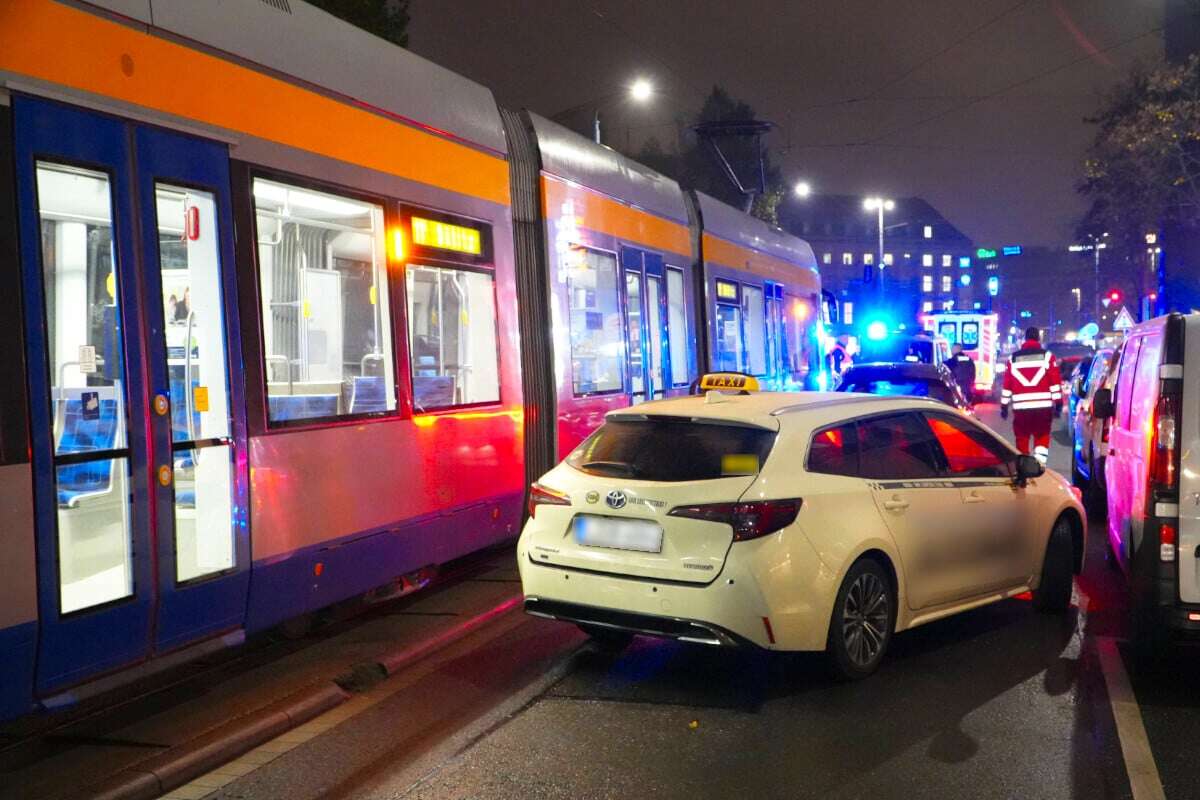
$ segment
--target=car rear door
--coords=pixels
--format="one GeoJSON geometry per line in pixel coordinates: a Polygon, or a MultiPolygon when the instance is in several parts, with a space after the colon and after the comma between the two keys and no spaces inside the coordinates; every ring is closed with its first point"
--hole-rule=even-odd
{"type": "Polygon", "coordinates": [[[906,411],[865,418],[857,426],[862,477],[866,478],[879,512],[897,545],[906,577],[907,601],[911,608],[920,609],[959,598],[971,591],[971,581],[955,564],[953,539],[966,522],[959,490],[946,478],[943,457],[932,432],[919,413],[906,411]]]}
{"type": "Polygon", "coordinates": [[[1108,448],[1105,466],[1107,490],[1107,524],[1110,546],[1125,562],[1131,553],[1128,547],[1130,522],[1135,471],[1131,462],[1140,446],[1138,432],[1131,429],[1131,407],[1133,400],[1134,377],[1142,338],[1138,336],[1127,340],[1121,352],[1113,393],[1114,415],[1110,421],[1108,448]]]}
{"type": "Polygon", "coordinates": [[[963,557],[962,568],[970,573],[975,595],[1027,583],[1032,576],[1035,564],[1039,563],[1040,539],[1031,518],[1025,489],[1015,485],[1015,455],[1010,448],[975,423],[949,413],[925,412],[925,416],[941,447],[948,467],[948,476],[959,492],[964,508],[963,527],[957,531],[957,545],[963,557]]]}

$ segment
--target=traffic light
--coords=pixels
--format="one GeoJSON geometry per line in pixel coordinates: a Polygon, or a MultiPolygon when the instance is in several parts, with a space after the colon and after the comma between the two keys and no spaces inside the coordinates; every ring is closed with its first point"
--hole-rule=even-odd
{"type": "Polygon", "coordinates": [[[1115,304],[1121,302],[1123,295],[1118,289],[1114,289],[1109,291],[1107,296],[1111,303],[1115,304]]]}

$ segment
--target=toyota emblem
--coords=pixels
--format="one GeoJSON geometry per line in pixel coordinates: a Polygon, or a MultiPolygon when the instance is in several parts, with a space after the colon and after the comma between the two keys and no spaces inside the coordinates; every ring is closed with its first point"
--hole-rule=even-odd
{"type": "Polygon", "coordinates": [[[624,508],[627,502],[627,498],[624,492],[620,490],[613,490],[606,495],[606,503],[610,508],[619,509],[624,508]]]}

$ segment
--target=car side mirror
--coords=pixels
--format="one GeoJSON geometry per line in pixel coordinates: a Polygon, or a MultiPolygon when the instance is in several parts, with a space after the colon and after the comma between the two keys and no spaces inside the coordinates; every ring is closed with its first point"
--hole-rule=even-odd
{"type": "Polygon", "coordinates": [[[1045,467],[1034,457],[1026,454],[1022,454],[1017,457],[1016,468],[1017,475],[1016,478],[1018,484],[1024,485],[1027,480],[1042,476],[1045,472],[1045,467]]]}
{"type": "Polygon", "coordinates": [[[1091,411],[1094,418],[1103,420],[1114,416],[1114,409],[1112,401],[1112,393],[1110,388],[1102,388],[1097,390],[1093,398],[1091,411]]]}
{"type": "Polygon", "coordinates": [[[1076,398],[1081,399],[1085,398],[1087,393],[1087,388],[1085,383],[1082,379],[1075,382],[1075,392],[1076,398]]]}

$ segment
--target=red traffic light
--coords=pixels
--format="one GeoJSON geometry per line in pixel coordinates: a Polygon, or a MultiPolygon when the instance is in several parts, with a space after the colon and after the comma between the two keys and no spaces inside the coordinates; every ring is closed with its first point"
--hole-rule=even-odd
{"type": "Polygon", "coordinates": [[[1109,292],[1108,297],[1111,302],[1116,303],[1120,302],[1122,298],[1122,295],[1120,291],[1114,289],[1109,292]]]}

